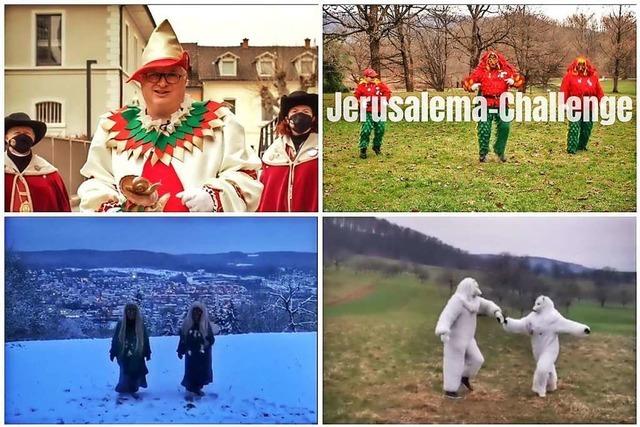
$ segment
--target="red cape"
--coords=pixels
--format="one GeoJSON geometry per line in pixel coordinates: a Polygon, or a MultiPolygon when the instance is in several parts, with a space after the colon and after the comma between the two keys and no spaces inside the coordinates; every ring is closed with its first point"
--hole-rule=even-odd
{"type": "Polygon", "coordinates": [[[285,140],[281,138],[275,141],[263,155],[263,168],[260,179],[264,186],[258,211],[263,212],[318,212],[318,161],[317,134],[312,134],[301,147],[295,159],[291,160],[287,152],[285,140]]]}
{"type": "Polygon", "coordinates": [[[5,154],[5,212],[20,212],[21,205],[25,212],[70,212],[71,208],[68,193],[62,178],[56,169],[43,159],[35,155],[32,161],[22,174],[18,173],[13,164],[5,154]]]}

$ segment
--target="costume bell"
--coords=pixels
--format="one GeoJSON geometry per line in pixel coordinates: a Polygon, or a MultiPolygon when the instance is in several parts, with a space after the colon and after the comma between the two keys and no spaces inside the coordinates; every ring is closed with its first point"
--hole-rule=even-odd
{"type": "Polygon", "coordinates": [[[139,105],[129,105],[101,116],[98,128],[90,146],[88,158],[80,173],[89,179],[78,188],[81,211],[116,211],[132,206],[118,187],[122,178],[128,176],[143,177],[153,184],[159,184],[157,190],[166,212],[190,211],[195,212],[253,211],[257,209],[262,189],[257,173],[260,167],[260,159],[244,139],[244,130],[231,111],[220,103],[209,101],[193,101],[185,93],[189,56],[179,43],[170,23],[166,19],[152,33],[142,55],[143,66],[128,79],[140,83],[144,101],[139,105]]]}
{"type": "Polygon", "coordinates": [[[5,212],[67,212],[71,211],[68,193],[62,178],[57,169],[44,159],[32,152],[32,147],[40,141],[45,136],[47,128],[45,123],[33,120],[25,113],[13,113],[5,118],[5,212]]]}
{"type": "Polygon", "coordinates": [[[493,150],[503,163],[507,160],[505,153],[511,123],[501,120],[499,113],[500,96],[512,87],[519,88],[524,84],[524,79],[511,64],[510,65],[503,55],[495,51],[486,51],[482,57],[478,65],[473,71],[463,82],[463,89],[473,92],[479,90],[478,95],[486,99],[488,111],[486,120],[477,122],[477,130],[479,149],[479,157],[481,162],[485,162],[489,149],[492,127],[492,123],[496,123],[497,132],[493,150]]]}
{"type": "Polygon", "coordinates": [[[318,155],[317,120],[318,98],[317,94],[311,94],[301,91],[297,91],[281,98],[280,111],[276,132],[279,136],[262,156],[263,166],[260,179],[264,186],[259,211],[268,212],[284,211],[289,212],[314,212],[318,210],[318,155]]]}
{"type": "Polygon", "coordinates": [[[381,154],[381,148],[386,125],[384,120],[374,120],[372,113],[373,102],[377,102],[380,112],[384,102],[391,96],[391,92],[388,86],[378,78],[377,72],[370,68],[363,70],[363,79],[359,82],[354,94],[360,103],[366,103],[366,120],[362,123],[359,142],[360,156],[363,159],[367,157],[367,149],[369,144],[371,132],[373,131],[373,150],[377,155],[381,154]]]}
{"type": "MultiPolygon", "coordinates": [[[[605,95],[599,81],[599,77],[597,71],[587,58],[581,57],[577,57],[569,66],[561,84],[560,90],[564,95],[565,102],[570,96],[582,97],[596,97],[598,101],[605,95]]],[[[580,150],[587,150],[587,146],[593,127],[593,118],[586,119],[585,114],[588,108],[585,104],[576,108],[582,110],[582,114],[579,121],[569,121],[567,137],[567,153],[574,154],[580,150]]]]}

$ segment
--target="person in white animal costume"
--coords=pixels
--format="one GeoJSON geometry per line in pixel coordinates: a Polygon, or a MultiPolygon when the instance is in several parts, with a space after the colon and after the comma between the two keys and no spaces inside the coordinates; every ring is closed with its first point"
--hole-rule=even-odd
{"type": "Polygon", "coordinates": [[[559,352],[559,334],[564,333],[579,336],[584,336],[590,334],[590,328],[586,325],[566,319],[554,307],[553,301],[548,296],[539,296],[536,300],[531,313],[520,319],[507,318],[503,326],[506,331],[516,333],[527,334],[531,336],[532,349],[534,358],[536,362],[536,367],[533,378],[532,390],[541,397],[545,396],[547,391],[554,391],[557,387],[557,375],[555,365],[559,352]]]}
{"type": "Polygon", "coordinates": [[[459,398],[458,391],[462,383],[469,391],[473,391],[469,378],[474,378],[485,361],[475,339],[476,323],[478,314],[484,314],[495,317],[501,324],[505,321],[500,307],[493,302],[481,297],[482,293],[476,280],[472,278],[465,278],[458,284],[457,289],[444,308],[437,323],[435,332],[440,338],[444,345],[443,364],[444,389],[446,398],[459,398]]]}

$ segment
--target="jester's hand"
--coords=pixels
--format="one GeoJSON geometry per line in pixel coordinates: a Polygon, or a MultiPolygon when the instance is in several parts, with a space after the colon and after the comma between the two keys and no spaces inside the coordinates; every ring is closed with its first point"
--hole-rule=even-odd
{"type": "Polygon", "coordinates": [[[209,192],[202,188],[193,188],[179,193],[176,195],[191,212],[212,212],[216,210],[214,199],[209,192]]]}

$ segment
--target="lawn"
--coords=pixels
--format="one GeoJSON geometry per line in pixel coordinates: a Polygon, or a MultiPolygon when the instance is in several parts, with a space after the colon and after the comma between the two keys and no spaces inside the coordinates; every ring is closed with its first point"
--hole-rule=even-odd
{"type": "Polygon", "coordinates": [[[493,319],[479,318],[476,337],[486,361],[475,381],[475,390],[459,402],[442,398],[442,344],[434,334],[435,323],[448,297],[448,290],[430,281],[424,284],[411,275],[384,277],[376,273],[357,271],[344,266],[326,268],[324,275],[324,300],[343,301],[324,306],[324,423],[635,423],[635,308],[602,308],[589,302],[581,302],[571,308],[571,319],[589,324],[594,332],[587,338],[561,337],[561,350],[558,362],[559,390],[543,399],[534,396],[530,389],[534,365],[528,336],[506,334],[493,319]],[[339,298],[355,294],[357,298],[339,298]],[[359,288],[366,289],[360,294],[356,293],[359,288]]]}
{"type": "MultiPolygon", "coordinates": [[[[491,153],[487,163],[479,163],[475,123],[388,122],[381,156],[377,156],[370,150],[366,160],[358,159],[359,122],[324,122],[324,165],[323,170],[325,211],[340,212],[406,212],[455,211],[582,212],[623,212],[636,210],[636,121],[635,116],[629,123],[617,122],[609,126],[595,124],[588,151],[572,155],[566,153],[567,123],[512,123],[507,150],[508,162],[503,164],[491,153]]],[[[619,86],[620,94],[632,96],[635,104],[635,81],[622,81],[619,86]]],[[[324,95],[324,109],[333,106],[333,95],[324,95]]],[[[449,95],[462,93],[454,89],[443,93],[430,92],[430,95],[449,95]]],[[[603,84],[605,91],[611,91],[611,82],[606,80],[603,84]]]]}

